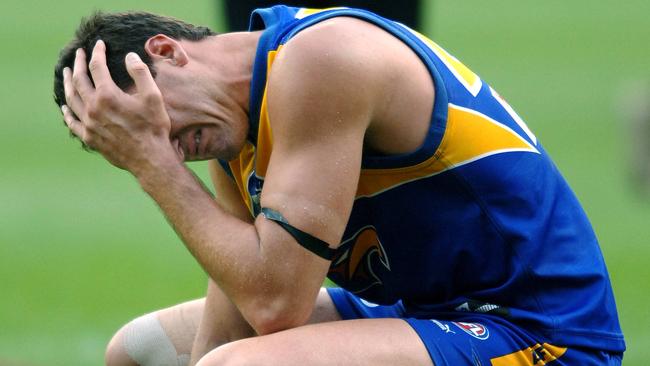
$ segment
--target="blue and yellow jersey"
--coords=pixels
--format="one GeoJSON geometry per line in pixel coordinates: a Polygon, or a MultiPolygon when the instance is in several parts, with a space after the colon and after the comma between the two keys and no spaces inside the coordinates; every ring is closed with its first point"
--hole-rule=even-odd
{"type": "Polygon", "coordinates": [[[437,44],[403,25],[362,10],[342,8],[320,10],[276,7],[256,10],[251,17],[251,30],[264,30],[258,45],[251,86],[249,140],[237,159],[224,164],[236,181],[242,195],[253,215],[260,213],[259,198],[271,152],[273,141],[266,100],[266,79],[277,53],[295,34],[316,23],[336,16],[352,16],[374,24],[401,40],[413,50],[427,67],[434,81],[435,101],[428,134],[422,146],[413,153],[396,156],[363,156],[359,183],[350,219],[328,276],[335,283],[369,301],[388,305],[400,300],[412,317],[470,312],[505,318],[533,332],[539,332],[559,345],[621,351],[625,348],[608,274],[593,230],[578,201],[534,135],[518,115],[498,93],[477,75],[437,44]]]}

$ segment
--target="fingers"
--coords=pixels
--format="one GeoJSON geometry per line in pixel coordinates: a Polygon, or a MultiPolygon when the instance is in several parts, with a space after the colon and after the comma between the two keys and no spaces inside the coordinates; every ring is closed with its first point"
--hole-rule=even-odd
{"type": "Polygon", "coordinates": [[[92,51],[91,59],[88,65],[96,89],[108,88],[106,89],[117,88],[111,77],[106,61],[106,48],[105,44],[102,40],[98,40],[95,45],[92,51]]]}
{"type": "Polygon", "coordinates": [[[75,116],[72,110],[67,105],[63,105],[61,108],[65,122],[71,133],[80,139],[86,148],[97,152],[97,147],[104,143],[106,136],[106,132],[93,126],[93,124],[86,125],[75,116]]]}
{"type": "Polygon", "coordinates": [[[74,88],[80,96],[82,100],[86,102],[90,100],[94,92],[94,88],[90,79],[87,74],[86,58],[85,53],[82,49],[77,49],[76,54],[72,75],[72,79],[74,88]]]}
{"type": "Polygon", "coordinates": [[[77,92],[73,84],[72,79],[72,71],[67,67],[63,69],[63,80],[65,95],[66,103],[69,108],[73,111],[75,115],[79,116],[83,116],[85,111],[84,103],[80,96],[77,92]]]}
{"type": "Polygon", "coordinates": [[[127,71],[134,81],[137,92],[144,95],[158,95],[159,90],[148,67],[135,52],[131,52],[126,55],[125,62],[127,71]]]}
{"type": "Polygon", "coordinates": [[[63,105],[61,108],[63,114],[64,120],[71,132],[83,141],[85,137],[85,126],[77,119],[75,117],[71,109],[67,105],[63,105]]]}

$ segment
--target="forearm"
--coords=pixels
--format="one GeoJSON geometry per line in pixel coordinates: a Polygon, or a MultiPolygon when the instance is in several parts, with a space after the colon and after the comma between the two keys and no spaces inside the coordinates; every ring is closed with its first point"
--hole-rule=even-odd
{"type": "Polygon", "coordinates": [[[221,289],[210,279],[208,285],[201,321],[193,344],[190,362],[190,366],[194,365],[207,353],[219,346],[237,340],[247,338],[254,336],[255,332],[242,316],[239,311],[221,289]]]}
{"type": "Polygon", "coordinates": [[[256,262],[260,262],[259,239],[254,226],[229,214],[221,208],[191,172],[170,154],[166,157],[159,157],[149,167],[133,172],[142,187],[159,206],[170,224],[205,271],[224,288],[229,288],[228,284],[241,284],[248,276],[246,267],[255,268],[256,262]],[[237,262],[238,271],[232,271],[232,265],[237,262]]]}
{"type": "MultiPolygon", "coordinates": [[[[294,301],[291,295],[304,284],[292,277],[294,273],[292,269],[283,267],[280,254],[276,251],[265,250],[260,238],[259,229],[256,225],[245,222],[224,211],[205,190],[189,170],[175,158],[159,156],[150,167],[134,172],[144,190],[156,201],[172,226],[190,251],[204,269],[233,302],[241,312],[244,317],[258,331],[263,331],[266,320],[258,321],[255,317],[263,319],[275,316],[286,308],[286,301],[294,301]]],[[[305,308],[311,309],[312,304],[305,303],[305,308]]],[[[303,314],[299,318],[306,318],[310,314],[303,314]]],[[[315,284],[316,292],[320,284],[315,284]]]]}

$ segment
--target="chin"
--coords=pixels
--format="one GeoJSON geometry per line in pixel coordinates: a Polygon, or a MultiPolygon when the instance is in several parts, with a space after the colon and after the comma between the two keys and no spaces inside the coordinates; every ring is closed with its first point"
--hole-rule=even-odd
{"type": "Polygon", "coordinates": [[[226,161],[230,161],[238,157],[241,150],[241,148],[237,149],[238,148],[229,148],[231,149],[226,149],[221,151],[216,158],[226,161]]]}
{"type": "Polygon", "coordinates": [[[219,159],[227,161],[230,161],[238,157],[245,145],[247,140],[247,135],[248,129],[240,131],[238,131],[242,133],[230,137],[229,141],[224,141],[224,143],[219,150],[219,159]]]}
{"type": "Polygon", "coordinates": [[[200,160],[217,159],[224,161],[230,161],[237,158],[244,147],[246,143],[247,139],[248,128],[242,128],[240,129],[231,129],[228,131],[220,131],[217,138],[212,143],[211,149],[207,153],[208,156],[200,160]],[[222,133],[224,132],[230,132],[228,133],[222,133]]]}
{"type": "Polygon", "coordinates": [[[245,143],[238,145],[230,143],[224,143],[220,146],[216,146],[208,152],[206,156],[199,157],[192,160],[205,160],[218,159],[224,161],[230,161],[238,157],[245,143]]]}

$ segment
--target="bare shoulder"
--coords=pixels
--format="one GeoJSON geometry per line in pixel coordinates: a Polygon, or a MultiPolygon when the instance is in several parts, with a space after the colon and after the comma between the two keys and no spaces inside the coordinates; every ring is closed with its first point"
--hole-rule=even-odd
{"type": "Polygon", "coordinates": [[[333,245],[340,241],[351,210],[360,170],[363,144],[365,133],[374,116],[380,89],[380,75],[370,66],[364,67],[364,63],[372,61],[367,50],[362,49],[356,40],[337,46],[335,39],[351,32],[329,23],[315,26],[300,33],[288,42],[278,53],[273,63],[266,90],[268,114],[273,135],[273,145],[261,199],[263,207],[278,208],[293,225],[333,245]]]}
{"type": "Polygon", "coordinates": [[[394,57],[385,46],[396,41],[392,36],[378,27],[363,20],[347,17],[337,17],[316,24],[300,32],[285,44],[277,62],[291,61],[300,62],[318,67],[330,67],[341,73],[355,74],[360,76],[369,75],[377,71],[379,77],[385,69],[386,61],[394,57]],[[357,73],[361,70],[366,72],[357,73]]]}
{"type": "Polygon", "coordinates": [[[347,115],[348,119],[367,124],[373,118],[377,104],[385,90],[389,76],[388,63],[383,60],[387,53],[377,44],[377,40],[387,36],[381,30],[370,24],[353,18],[335,18],[317,24],[302,31],[284,45],[275,59],[269,79],[268,95],[270,114],[280,108],[296,109],[301,115],[314,114],[326,117],[327,112],[335,110],[339,117],[347,115]]]}
{"type": "MultiPolygon", "coordinates": [[[[313,116],[309,121],[311,127],[319,120],[325,123],[336,118],[346,121],[345,127],[365,129],[365,140],[373,150],[389,154],[413,151],[422,143],[428,126],[433,105],[433,84],[428,71],[417,55],[404,43],[384,29],[362,20],[348,17],[330,19],[314,25],[300,32],[284,45],[276,57],[269,79],[268,99],[271,116],[293,111],[302,118],[313,116]],[[398,126],[403,126],[405,121],[414,127],[406,131],[398,126]]],[[[274,121],[279,124],[292,119],[288,118],[274,121]]]]}

